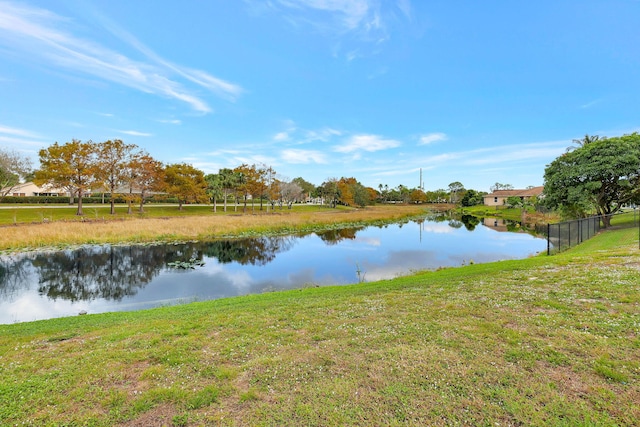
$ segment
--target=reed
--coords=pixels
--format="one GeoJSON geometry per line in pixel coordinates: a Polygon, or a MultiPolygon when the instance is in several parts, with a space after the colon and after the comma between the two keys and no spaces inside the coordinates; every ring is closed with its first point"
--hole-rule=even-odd
{"type": "Polygon", "coordinates": [[[0,251],[10,251],[36,249],[74,245],[90,244],[141,243],[164,241],[200,240],[261,234],[294,232],[298,230],[308,230],[319,229],[338,224],[368,223],[378,221],[394,221],[426,212],[424,207],[414,206],[377,206],[364,209],[297,210],[266,214],[234,214],[230,212],[225,215],[217,214],[177,217],[153,218],[131,218],[105,221],[88,218],[84,221],[59,221],[5,226],[0,229],[0,251]]]}

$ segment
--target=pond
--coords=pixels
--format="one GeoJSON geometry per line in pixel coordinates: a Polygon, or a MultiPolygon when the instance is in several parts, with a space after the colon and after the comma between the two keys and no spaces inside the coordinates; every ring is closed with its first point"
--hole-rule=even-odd
{"type": "Polygon", "coordinates": [[[521,232],[510,231],[501,220],[480,220],[466,216],[459,220],[439,216],[380,226],[349,228],[299,235],[155,245],[113,246],[86,246],[62,251],[25,253],[0,257],[0,323],[4,324],[75,315],[85,311],[89,313],[136,310],[182,303],[311,286],[338,285],[393,278],[421,270],[528,257],[546,249],[546,240],[521,232]]]}

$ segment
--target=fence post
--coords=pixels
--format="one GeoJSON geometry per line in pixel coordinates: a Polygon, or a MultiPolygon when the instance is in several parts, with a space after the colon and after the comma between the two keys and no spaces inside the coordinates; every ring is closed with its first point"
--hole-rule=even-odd
{"type": "MultiPolygon", "coordinates": [[[[550,253],[550,238],[551,240],[550,227],[551,227],[550,223],[547,223],[547,254],[549,257],[550,253]]],[[[639,229],[640,231],[640,226],[639,229]]]]}

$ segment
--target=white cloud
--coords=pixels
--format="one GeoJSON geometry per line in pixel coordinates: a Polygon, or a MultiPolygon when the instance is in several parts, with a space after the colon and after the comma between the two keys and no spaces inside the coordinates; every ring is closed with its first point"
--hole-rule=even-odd
{"type": "Polygon", "coordinates": [[[179,125],[182,124],[182,121],[177,119],[161,119],[156,121],[162,123],[179,125]]]}
{"type": "Polygon", "coordinates": [[[426,145],[439,141],[443,141],[448,139],[447,135],[443,133],[432,133],[424,135],[420,137],[418,145],[426,145]]]}
{"type": "Polygon", "coordinates": [[[40,147],[48,144],[47,142],[43,142],[41,136],[36,133],[23,129],[6,126],[0,124],[0,143],[9,146],[15,146],[21,150],[24,146],[40,147]]]}
{"type": "Polygon", "coordinates": [[[273,140],[280,142],[289,140],[290,138],[290,136],[288,132],[280,132],[275,135],[274,134],[273,140]]]}
{"type": "Polygon", "coordinates": [[[38,135],[32,132],[17,128],[14,128],[6,126],[0,125],[0,133],[1,133],[18,136],[23,137],[33,138],[37,138],[39,136],[38,135]]]}
{"type": "Polygon", "coordinates": [[[318,141],[325,142],[329,141],[333,137],[342,135],[341,131],[327,127],[317,130],[310,130],[306,132],[304,142],[309,142],[318,141]]]}
{"type": "Polygon", "coordinates": [[[49,66],[55,65],[63,69],[86,74],[133,88],[137,90],[182,101],[198,112],[207,113],[213,111],[204,100],[192,93],[178,77],[210,91],[224,98],[233,100],[244,91],[240,86],[225,81],[200,70],[195,70],[174,64],[160,57],[129,34],[113,25],[109,25],[110,30],[153,61],[151,63],[133,59],[93,41],[77,37],[62,28],[68,24],[68,20],[47,10],[1,1],[0,14],[0,45],[11,52],[44,62],[49,66]]]}
{"type": "Polygon", "coordinates": [[[281,156],[284,161],[288,163],[302,164],[315,163],[322,164],[326,164],[327,162],[326,156],[322,153],[318,151],[312,150],[289,149],[281,151],[281,156]]]}
{"type": "Polygon", "coordinates": [[[366,0],[278,0],[279,4],[287,8],[300,10],[307,9],[331,13],[337,17],[337,21],[347,30],[353,30],[366,24],[366,20],[370,13],[370,2],[366,0]]]}
{"type": "Polygon", "coordinates": [[[373,152],[397,147],[401,145],[398,141],[391,139],[384,139],[377,135],[354,135],[346,141],[346,144],[337,146],[334,147],[334,151],[342,153],[351,153],[363,151],[373,152]]]}
{"type": "Polygon", "coordinates": [[[153,135],[149,133],[141,132],[133,130],[118,130],[118,132],[128,135],[134,136],[147,137],[153,136],[153,135]]]}

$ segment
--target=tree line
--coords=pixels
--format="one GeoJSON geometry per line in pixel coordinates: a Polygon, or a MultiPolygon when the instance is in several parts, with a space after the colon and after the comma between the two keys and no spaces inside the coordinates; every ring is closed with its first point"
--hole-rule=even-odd
{"type": "MultiPolygon", "coordinates": [[[[264,202],[274,206],[291,208],[294,203],[314,198],[328,205],[366,206],[383,199],[375,189],[364,186],[353,177],[329,178],[318,187],[299,177],[289,181],[277,174],[273,167],[262,164],[243,164],[234,168],[221,168],[217,174],[207,174],[188,163],[164,164],[134,144],[127,144],[118,139],[101,142],[73,140],[62,144],[56,143],[38,152],[40,168],[32,172],[29,160],[13,152],[0,151],[0,188],[4,189],[0,197],[6,196],[22,180],[30,180],[40,186],[64,189],[70,196],[70,203],[77,201],[77,215],[83,215],[83,200],[87,195],[97,191],[109,194],[110,212],[115,214],[115,196],[122,196],[127,202],[128,212],[132,214],[134,201],[139,203],[139,212],[144,212],[144,201],[152,194],[166,194],[177,199],[180,211],[186,203],[204,203],[213,202],[213,211],[217,209],[218,202],[222,202],[226,212],[228,200],[233,200],[235,211],[240,203],[246,213],[249,199],[253,211],[257,200],[262,211],[264,202]]],[[[397,194],[393,190],[384,193],[385,201],[391,197],[405,201],[404,194],[397,194]]]]}
{"type": "MultiPolygon", "coordinates": [[[[164,164],[134,144],[127,144],[118,139],[99,142],[74,140],[63,144],[56,143],[39,151],[40,168],[33,172],[29,161],[15,153],[0,150],[0,197],[6,196],[21,179],[31,180],[38,185],[64,189],[70,196],[70,204],[77,200],[77,215],[83,215],[82,200],[88,194],[98,192],[109,194],[111,213],[115,213],[116,195],[127,201],[128,212],[132,214],[134,201],[139,203],[138,211],[143,213],[145,200],[151,195],[161,193],[175,198],[181,211],[184,204],[213,202],[213,211],[221,201],[226,212],[228,202],[232,200],[235,211],[241,204],[245,213],[250,199],[253,211],[258,200],[261,211],[265,203],[275,206],[292,208],[293,203],[314,199],[332,207],[339,205],[354,206],[365,206],[378,203],[446,203],[470,206],[482,204],[485,192],[465,188],[461,182],[455,180],[445,189],[426,191],[420,187],[412,188],[402,185],[392,188],[380,183],[377,189],[364,186],[353,177],[327,178],[319,187],[299,177],[291,180],[283,178],[270,166],[262,164],[243,164],[234,168],[222,168],[215,174],[206,174],[188,163],[164,164]]],[[[490,191],[514,189],[510,184],[494,183],[490,191]]],[[[516,207],[518,199],[511,203],[516,207]]]]}

